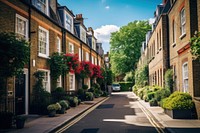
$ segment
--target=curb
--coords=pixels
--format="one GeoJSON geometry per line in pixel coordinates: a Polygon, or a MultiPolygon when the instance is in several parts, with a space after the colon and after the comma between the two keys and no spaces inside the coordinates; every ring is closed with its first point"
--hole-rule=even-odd
{"type": "Polygon", "coordinates": [[[48,132],[50,133],[54,133],[59,129],[63,127],[65,125],[69,123],[80,116],[88,110],[90,109],[101,102],[105,100],[105,102],[108,98],[109,100],[109,97],[106,97],[101,100],[93,104],[87,108],[82,111],[81,112],[70,119],[65,121],[62,121],[64,122],[59,124],[54,128],[49,130],[48,132]]]}

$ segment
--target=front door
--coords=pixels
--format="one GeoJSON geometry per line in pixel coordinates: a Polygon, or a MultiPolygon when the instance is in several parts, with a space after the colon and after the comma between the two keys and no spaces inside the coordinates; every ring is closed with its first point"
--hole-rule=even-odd
{"type": "Polygon", "coordinates": [[[26,76],[25,74],[21,74],[23,75],[16,76],[15,81],[15,114],[18,115],[25,114],[25,96],[26,80],[26,76]]]}

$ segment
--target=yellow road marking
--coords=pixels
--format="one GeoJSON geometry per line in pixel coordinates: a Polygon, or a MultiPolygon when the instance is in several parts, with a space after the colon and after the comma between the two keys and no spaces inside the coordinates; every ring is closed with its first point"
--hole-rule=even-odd
{"type": "Polygon", "coordinates": [[[94,106],[89,109],[78,117],[67,124],[55,132],[56,133],[61,133],[65,131],[65,130],[69,128],[73,125],[79,121],[92,111],[96,108],[101,104],[107,100],[109,99],[109,97],[107,98],[102,101],[98,103],[94,106]]]}

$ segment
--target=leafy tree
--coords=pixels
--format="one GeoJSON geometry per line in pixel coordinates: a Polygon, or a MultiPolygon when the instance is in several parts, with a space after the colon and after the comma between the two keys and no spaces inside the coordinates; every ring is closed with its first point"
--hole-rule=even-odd
{"type": "MultiPolygon", "coordinates": [[[[23,68],[24,68],[25,64],[27,64],[29,60],[30,54],[30,50],[29,43],[25,40],[19,37],[13,33],[0,33],[0,99],[2,100],[7,100],[6,96],[7,88],[7,79],[10,77],[15,76],[21,73],[23,68]]],[[[5,101],[5,111],[7,106],[6,104],[7,102],[5,101]]]]}
{"type": "Polygon", "coordinates": [[[137,69],[135,73],[135,84],[139,87],[143,87],[147,85],[148,83],[148,65],[146,65],[142,67],[137,69]]]}
{"type": "Polygon", "coordinates": [[[196,34],[195,33],[194,37],[192,37],[190,41],[191,43],[191,50],[192,56],[193,54],[196,58],[200,59],[200,32],[196,34]]]}
{"type": "Polygon", "coordinates": [[[173,70],[172,69],[168,69],[165,74],[165,88],[171,90],[169,91],[173,92],[173,83],[174,85],[173,76],[173,70]]]}
{"type": "Polygon", "coordinates": [[[134,82],[134,73],[133,72],[129,72],[125,74],[127,75],[124,77],[124,81],[129,82],[134,82]]]}
{"type": "Polygon", "coordinates": [[[140,50],[142,41],[145,39],[145,36],[148,30],[151,28],[148,22],[146,21],[133,21],[135,22],[131,22],[127,25],[120,28],[120,30],[111,34],[110,44],[111,46],[110,52],[111,64],[111,68],[114,74],[115,73],[117,75],[123,74],[132,71],[136,70],[135,69],[136,64],[140,56],[140,50]]]}

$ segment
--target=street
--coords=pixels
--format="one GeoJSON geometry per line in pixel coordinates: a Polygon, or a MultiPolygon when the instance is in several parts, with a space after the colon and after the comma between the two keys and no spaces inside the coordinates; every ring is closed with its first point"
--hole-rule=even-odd
{"type": "Polygon", "coordinates": [[[113,93],[113,94],[110,98],[87,115],[75,124],[63,132],[68,133],[148,133],[154,133],[159,132],[151,123],[148,118],[142,110],[138,103],[137,99],[130,99],[127,97],[132,97],[133,93],[129,92],[120,92],[116,93],[113,93]]]}

